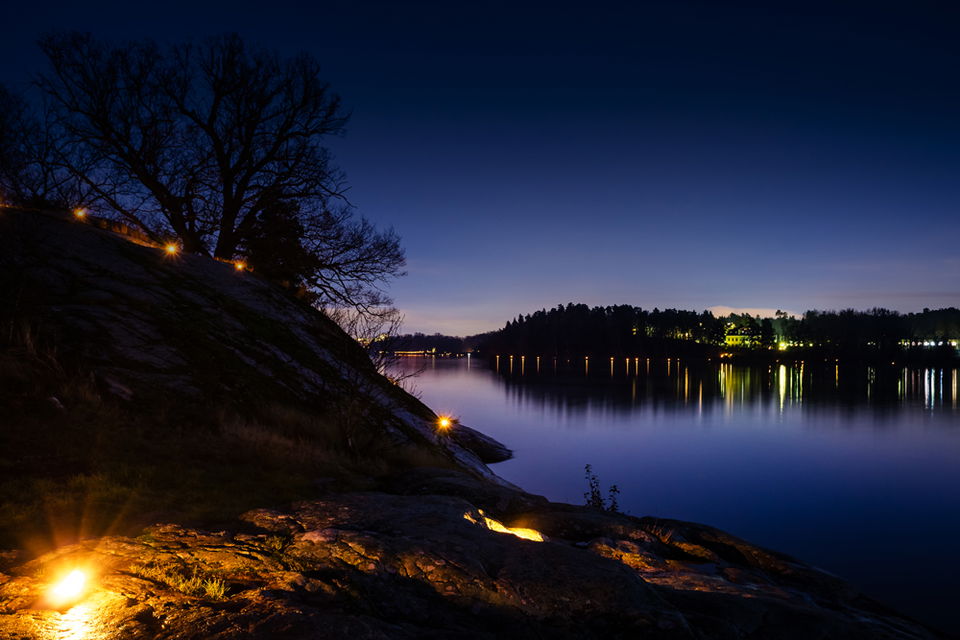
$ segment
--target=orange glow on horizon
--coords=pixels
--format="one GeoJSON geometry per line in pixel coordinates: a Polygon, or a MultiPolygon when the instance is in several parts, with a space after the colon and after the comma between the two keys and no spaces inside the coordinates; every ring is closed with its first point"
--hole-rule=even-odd
{"type": "Polygon", "coordinates": [[[438,417],[437,424],[438,430],[442,432],[448,431],[453,425],[453,421],[450,417],[442,415],[438,417]]]}
{"type": "Polygon", "coordinates": [[[247,267],[246,263],[242,261],[237,261],[234,266],[237,271],[242,271],[246,269],[247,267]]]}
{"type": "Polygon", "coordinates": [[[81,220],[85,219],[88,213],[87,209],[80,207],[82,208],[77,208],[73,210],[73,213],[76,218],[81,220]]]}
{"type": "Polygon", "coordinates": [[[179,252],[179,248],[176,244],[172,243],[165,244],[164,251],[169,255],[175,255],[179,252]]]}

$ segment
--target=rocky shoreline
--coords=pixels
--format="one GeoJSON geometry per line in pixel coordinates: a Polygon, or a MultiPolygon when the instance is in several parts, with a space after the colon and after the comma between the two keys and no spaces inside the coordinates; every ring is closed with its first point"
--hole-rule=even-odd
{"type": "Polygon", "coordinates": [[[9,554],[0,574],[0,638],[188,639],[279,638],[672,638],[922,639],[940,636],[858,594],[842,580],[783,555],[757,547],[708,526],[650,518],[638,518],[555,503],[450,470],[420,469],[382,480],[375,491],[332,493],[285,510],[256,510],[246,513],[232,530],[209,532],[169,524],[152,527],[139,537],[110,537],[88,540],[21,564],[9,554]],[[77,606],[60,612],[41,605],[56,569],[85,566],[96,576],[77,606]],[[492,521],[541,533],[543,541],[530,540],[499,529],[492,521]],[[204,580],[223,589],[203,590],[204,580]],[[200,585],[188,590],[190,576],[200,585]]]}

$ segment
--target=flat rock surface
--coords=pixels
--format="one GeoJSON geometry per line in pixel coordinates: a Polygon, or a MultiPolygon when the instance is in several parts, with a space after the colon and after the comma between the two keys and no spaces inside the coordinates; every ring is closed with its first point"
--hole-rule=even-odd
{"type": "Polygon", "coordinates": [[[867,599],[833,576],[702,525],[619,515],[560,504],[480,481],[455,471],[423,470],[384,481],[383,491],[335,493],[282,510],[248,511],[231,531],[205,532],[173,525],[157,525],[138,538],[110,537],[86,541],[24,563],[12,553],[0,557],[0,638],[144,639],[149,638],[670,638],[925,639],[939,636],[867,599]],[[73,605],[54,611],[43,600],[56,576],[79,565],[97,574],[90,589],[73,605]],[[544,536],[542,541],[520,538],[508,529],[530,536],[531,528],[544,536]],[[461,496],[472,490],[480,499],[472,501],[461,496]]]}

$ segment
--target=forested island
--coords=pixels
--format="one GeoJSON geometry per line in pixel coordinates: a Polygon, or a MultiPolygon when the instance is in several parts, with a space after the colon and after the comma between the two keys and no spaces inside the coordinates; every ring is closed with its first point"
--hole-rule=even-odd
{"type": "Polygon", "coordinates": [[[646,309],[629,305],[600,306],[571,303],[518,316],[499,330],[464,338],[438,335],[412,334],[381,343],[380,348],[402,355],[468,353],[542,356],[562,358],[595,357],[723,357],[738,358],[829,357],[866,360],[956,360],[960,355],[960,309],[952,307],[906,314],[886,309],[827,311],[811,310],[798,317],[779,310],[773,317],[761,317],[747,313],[718,316],[709,311],[700,312],[672,309],[646,309]]]}

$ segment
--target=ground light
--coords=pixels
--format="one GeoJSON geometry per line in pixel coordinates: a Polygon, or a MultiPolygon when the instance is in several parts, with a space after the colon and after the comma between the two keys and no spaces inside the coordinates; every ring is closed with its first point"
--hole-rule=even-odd
{"type": "Polygon", "coordinates": [[[69,606],[77,602],[85,595],[89,585],[89,576],[83,569],[73,569],[58,580],[52,587],[47,595],[47,600],[52,607],[59,609],[69,606]]]}
{"type": "Polygon", "coordinates": [[[479,514],[483,520],[479,521],[469,512],[464,514],[464,519],[476,524],[484,526],[488,529],[495,532],[509,534],[522,539],[538,542],[544,542],[544,537],[540,532],[532,528],[520,527],[508,527],[496,520],[485,515],[483,510],[479,510],[479,514]]]}
{"type": "Polygon", "coordinates": [[[84,208],[77,208],[73,210],[74,216],[79,220],[83,220],[87,217],[88,211],[84,208]]]}
{"type": "Polygon", "coordinates": [[[167,254],[173,256],[179,253],[179,248],[176,244],[172,243],[165,244],[164,250],[167,254]]]}
{"type": "Polygon", "coordinates": [[[447,432],[452,428],[453,424],[453,420],[448,416],[439,416],[437,422],[437,429],[441,432],[447,432]]]}
{"type": "Polygon", "coordinates": [[[245,270],[247,266],[245,262],[241,261],[238,261],[234,263],[235,268],[237,271],[241,271],[245,270]]]}

